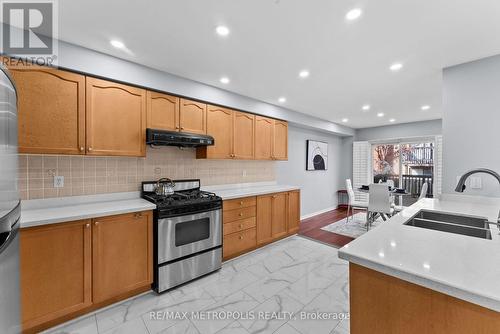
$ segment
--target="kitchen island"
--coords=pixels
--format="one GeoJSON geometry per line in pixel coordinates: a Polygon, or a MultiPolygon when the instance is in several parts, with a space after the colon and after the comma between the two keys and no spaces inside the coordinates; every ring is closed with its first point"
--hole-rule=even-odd
{"type": "Polygon", "coordinates": [[[421,210],[484,218],[491,222],[497,221],[500,204],[500,199],[447,195],[440,199],[423,199],[374,229],[339,250],[339,257],[350,262],[350,295],[351,333],[500,333],[500,240],[499,231],[495,224],[490,224],[491,240],[406,225],[421,210]]]}

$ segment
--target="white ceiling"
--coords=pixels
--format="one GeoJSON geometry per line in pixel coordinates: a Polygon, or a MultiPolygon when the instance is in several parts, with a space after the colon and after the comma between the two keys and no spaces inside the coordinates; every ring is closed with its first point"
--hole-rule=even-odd
{"type": "Polygon", "coordinates": [[[181,76],[278,105],[278,97],[285,96],[287,100],[284,107],[339,123],[344,118],[350,119],[346,125],[356,128],[385,125],[394,117],[398,123],[441,118],[442,68],[452,65],[500,53],[500,0],[379,0],[375,1],[329,0],[178,0],[174,1],[130,0],[59,1],[59,36],[63,40],[181,76]],[[345,13],[356,6],[364,10],[361,18],[353,22],[345,21],[345,13]],[[230,35],[223,39],[215,33],[215,27],[222,24],[230,28],[230,35]],[[109,43],[111,39],[122,40],[130,51],[126,52],[113,48],[109,43]],[[387,68],[396,61],[405,64],[401,71],[394,73],[387,68]],[[306,79],[298,79],[298,71],[308,69],[312,75],[306,79]],[[219,83],[220,76],[228,76],[231,81],[227,86],[219,83]],[[361,107],[365,102],[373,106],[369,112],[362,112],[361,107]],[[427,104],[432,106],[430,110],[421,112],[420,107],[427,104]],[[376,117],[377,112],[385,112],[385,118],[376,117]]]}

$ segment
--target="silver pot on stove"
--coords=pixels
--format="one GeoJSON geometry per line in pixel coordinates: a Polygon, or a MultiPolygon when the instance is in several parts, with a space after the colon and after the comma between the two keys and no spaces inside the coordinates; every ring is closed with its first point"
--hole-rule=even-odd
{"type": "Polygon", "coordinates": [[[155,192],[157,195],[164,196],[172,195],[174,192],[175,183],[169,178],[161,178],[156,182],[155,192]]]}

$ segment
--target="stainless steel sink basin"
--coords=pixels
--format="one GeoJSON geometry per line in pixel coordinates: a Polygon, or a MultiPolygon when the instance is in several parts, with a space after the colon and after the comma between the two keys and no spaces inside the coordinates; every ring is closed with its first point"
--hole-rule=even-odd
{"type": "Polygon", "coordinates": [[[449,223],[461,225],[486,229],[489,229],[489,224],[487,220],[488,219],[463,216],[458,215],[432,211],[420,210],[414,218],[420,218],[422,219],[449,223]]]}
{"type": "Polygon", "coordinates": [[[411,219],[404,224],[406,225],[439,231],[458,234],[485,239],[492,239],[489,224],[486,219],[467,217],[444,213],[421,210],[411,219]]]}

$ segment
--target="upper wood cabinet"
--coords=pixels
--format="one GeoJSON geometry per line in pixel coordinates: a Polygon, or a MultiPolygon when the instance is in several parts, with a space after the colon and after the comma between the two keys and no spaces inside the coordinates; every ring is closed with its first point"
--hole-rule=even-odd
{"type": "Polygon", "coordinates": [[[106,217],[94,220],[92,227],[93,246],[92,251],[93,279],[93,302],[98,303],[134,290],[152,283],[152,264],[153,260],[152,251],[152,217],[151,212],[142,212],[106,217]]]}
{"type": "Polygon", "coordinates": [[[272,119],[260,116],[255,116],[255,159],[266,160],[272,160],[272,154],[273,132],[274,120],[272,119]]]}
{"type": "Polygon", "coordinates": [[[182,98],[180,100],[180,130],[184,132],[196,133],[203,134],[207,134],[206,128],[206,124],[207,104],[202,103],[182,98]]]}
{"type": "Polygon", "coordinates": [[[300,223],[300,191],[298,190],[288,192],[288,233],[297,233],[299,229],[300,223]]]}
{"type": "Polygon", "coordinates": [[[208,158],[223,159],[229,159],[233,157],[233,111],[225,108],[209,105],[207,109],[207,134],[213,136],[215,141],[214,145],[206,147],[206,153],[208,158]]]}
{"type": "Polygon", "coordinates": [[[178,131],[180,126],[179,113],[180,98],[156,92],[148,91],[147,94],[147,127],[150,128],[163,130],[178,131]]]}
{"type": "Polygon", "coordinates": [[[254,159],[255,153],[254,149],[255,145],[255,115],[250,114],[241,112],[234,111],[233,116],[234,121],[233,124],[233,158],[240,159],[254,159]]]}
{"type": "Polygon", "coordinates": [[[19,152],[24,153],[73,154],[85,154],[85,77],[79,74],[53,69],[33,66],[35,67],[15,67],[9,69],[16,84],[18,95],[18,132],[19,152]]]}
{"type": "Polygon", "coordinates": [[[86,77],[86,100],[87,154],[93,155],[124,156],[145,156],[146,103],[146,90],[95,78],[86,77]]]}
{"type": "Polygon", "coordinates": [[[288,156],[288,124],[284,121],[274,120],[273,129],[273,144],[272,155],[273,159],[278,160],[287,160],[288,156]]]}
{"type": "Polygon", "coordinates": [[[22,229],[20,233],[20,278],[22,313],[22,322],[23,330],[33,328],[47,322],[81,310],[91,305],[92,301],[91,288],[91,220],[82,220],[74,222],[22,229]]]}

